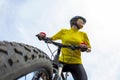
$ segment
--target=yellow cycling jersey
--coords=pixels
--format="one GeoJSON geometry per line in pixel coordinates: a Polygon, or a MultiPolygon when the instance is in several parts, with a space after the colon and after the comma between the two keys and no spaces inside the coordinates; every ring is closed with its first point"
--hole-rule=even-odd
{"type": "MultiPolygon", "coordinates": [[[[62,44],[69,45],[80,45],[80,43],[86,43],[88,47],[91,47],[90,44],[89,40],[86,33],[75,29],[73,28],[69,29],[63,29],[61,30],[53,36],[50,38],[53,40],[61,40],[62,42],[62,44]]],[[[81,51],[79,49],[75,50],[70,49],[66,48],[62,48],[61,53],[59,57],[59,61],[62,62],[69,64],[82,64],[81,53],[81,51]]]]}

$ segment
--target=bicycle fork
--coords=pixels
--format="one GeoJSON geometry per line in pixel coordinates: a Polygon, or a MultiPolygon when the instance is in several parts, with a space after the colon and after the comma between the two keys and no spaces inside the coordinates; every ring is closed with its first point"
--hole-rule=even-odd
{"type": "Polygon", "coordinates": [[[61,80],[61,75],[63,67],[63,64],[59,64],[58,71],[58,79],[56,80],[61,80]]]}

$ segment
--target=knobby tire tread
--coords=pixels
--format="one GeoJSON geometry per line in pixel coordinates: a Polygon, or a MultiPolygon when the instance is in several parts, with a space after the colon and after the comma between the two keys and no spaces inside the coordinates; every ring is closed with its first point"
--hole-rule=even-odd
{"type": "Polygon", "coordinates": [[[26,44],[14,42],[2,41],[0,41],[0,80],[14,80],[21,76],[22,76],[30,72],[40,70],[38,69],[43,68],[47,70],[50,78],[52,75],[52,64],[49,57],[48,56],[48,55],[41,50],[37,48],[26,44]]]}

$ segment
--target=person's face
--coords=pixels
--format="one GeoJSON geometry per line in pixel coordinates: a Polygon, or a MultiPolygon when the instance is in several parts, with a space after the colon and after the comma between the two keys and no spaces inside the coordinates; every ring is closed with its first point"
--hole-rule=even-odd
{"type": "Polygon", "coordinates": [[[82,27],[83,29],[84,23],[82,19],[78,19],[77,22],[77,24],[81,30],[82,27]]]}

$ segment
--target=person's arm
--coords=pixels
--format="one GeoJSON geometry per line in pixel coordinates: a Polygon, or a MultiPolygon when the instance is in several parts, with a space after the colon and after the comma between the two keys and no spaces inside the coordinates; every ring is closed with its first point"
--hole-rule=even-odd
{"type": "Polygon", "coordinates": [[[56,33],[56,34],[51,37],[50,38],[50,39],[55,40],[61,39],[61,36],[65,34],[64,33],[65,29],[61,29],[61,30],[56,33]]]}
{"type": "Polygon", "coordinates": [[[86,33],[84,35],[84,40],[88,48],[87,48],[86,52],[91,52],[91,47],[89,39],[86,33]]]}

